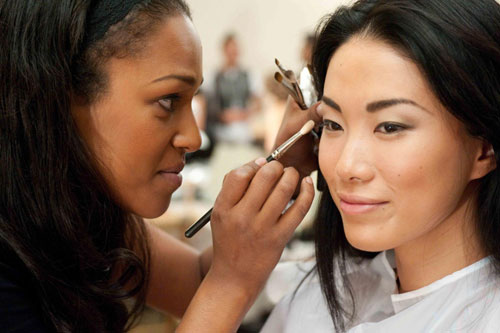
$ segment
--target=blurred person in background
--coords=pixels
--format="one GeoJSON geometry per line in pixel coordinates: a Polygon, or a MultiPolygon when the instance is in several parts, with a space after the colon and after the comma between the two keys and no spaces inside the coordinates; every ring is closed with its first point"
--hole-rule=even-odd
{"type": "Polygon", "coordinates": [[[216,73],[213,90],[213,104],[211,108],[213,114],[208,125],[216,140],[221,142],[245,144],[252,143],[254,139],[250,124],[250,117],[259,110],[259,100],[255,91],[255,84],[249,72],[241,67],[239,62],[240,52],[239,44],[235,35],[231,33],[225,36],[223,43],[223,50],[224,62],[221,69],[216,73]]]}
{"type": "Polygon", "coordinates": [[[310,64],[311,64],[312,58],[313,49],[316,41],[316,37],[314,33],[310,33],[305,36],[301,50],[301,61],[304,67],[310,64]]]}
{"type": "Polygon", "coordinates": [[[281,120],[284,115],[288,93],[274,78],[274,74],[270,74],[265,81],[265,85],[266,91],[263,100],[263,112],[264,144],[264,148],[266,152],[271,152],[280,126],[281,120]]]}

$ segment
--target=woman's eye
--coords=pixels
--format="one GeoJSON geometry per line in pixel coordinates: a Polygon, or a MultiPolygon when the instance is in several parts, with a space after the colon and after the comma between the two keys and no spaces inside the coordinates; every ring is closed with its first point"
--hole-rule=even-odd
{"type": "Polygon", "coordinates": [[[386,134],[391,134],[400,132],[404,130],[408,129],[408,126],[400,124],[394,123],[383,123],[379,125],[378,125],[375,131],[380,132],[386,134]]]}
{"type": "Polygon", "coordinates": [[[331,131],[341,131],[343,130],[341,126],[337,123],[333,121],[329,120],[323,120],[323,121],[320,126],[322,130],[331,131]]]}
{"type": "Polygon", "coordinates": [[[179,95],[175,94],[173,95],[166,96],[158,100],[159,105],[166,111],[169,112],[173,112],[174,110],[174,104],[180,97],[179,95]]]}

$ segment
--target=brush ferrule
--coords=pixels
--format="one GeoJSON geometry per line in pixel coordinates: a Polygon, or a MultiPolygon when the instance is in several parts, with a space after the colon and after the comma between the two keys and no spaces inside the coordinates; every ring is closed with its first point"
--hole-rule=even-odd
{"type": "Polygon", "coordinates": [[[276,149],[272,154],[273,159],[277,160],[278,159],[297,141],[303,136],[300,132],[300,131],[291,137],[276,149]]]}

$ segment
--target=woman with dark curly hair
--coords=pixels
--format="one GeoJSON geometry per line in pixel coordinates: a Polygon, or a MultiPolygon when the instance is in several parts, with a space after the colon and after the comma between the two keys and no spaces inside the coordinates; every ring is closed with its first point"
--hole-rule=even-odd
{"type": "Polygon", "coordinates": [[[309,208],[314,193],[310,179],[303,181],[301,194],[295,204],[282,215],[299,180],[298,172],[291,168],[285,169],[277,162],[267,163],[262,158],[227,174],[212,214],[214,250],[201,254],[144,222],[143,218],[158,217],[167,209],[172,193],[181,185],[185,154],[200,148],[200,138],[191,109],[191,101],[202,81],[201,46],[186,4],[180,0],[16,0],[0,1],[0,331],[5,332],[120,332],[130,329],[145,303],[183,318],[178,332],[219,332],[234,331],[278,260],[284,245],[309,208]]]}
{"type": "Polygon", "coordinates": [[[500,5],[493,0],[361,0],[348,7],[342,7],[326,18],[320,26],[313,56],[315,82],[321,101],[318,107],[301,113],[292,102],[287,111],[278,142],[310,117],[321,123],[322,132],[316,159],[305,141],[288,153],[297,159],[285,161],[307,175],[319,161],[323,194],[315,226],[316,266],[296,291],[277,306],[262,332],[497,332],[500,324],[500,172],[498,168],[500,145],[500,5]]]}

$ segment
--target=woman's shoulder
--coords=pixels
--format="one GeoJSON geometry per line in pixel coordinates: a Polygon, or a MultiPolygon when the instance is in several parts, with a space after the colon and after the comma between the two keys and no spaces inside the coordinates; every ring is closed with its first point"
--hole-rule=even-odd
{"type": "MultiPolygon", "coordinates": [[[[285,266],[278,267],[277,270],[282,277],[278,279],[272,275],[268,287],[274,287],[278,289],[282,289],[287,285],[288,292],[278,303],[273,310],[262,332],[275,332],[279,331],[294,332],[320,332],[333,331],[333,327],[331,317],[321,289],[321,285],[318,276],[315,261],[299,264],[293,264],[289,263],[285,266]]],[[[346,274],[358,282],[362,280],[354,277],[367,275],[371,276],[374,272],[373,266],[377,267],[381,265],[373,261],[380,261],[380,258],[374,259],[347,258],[345,263],[346,269],[346,274]]],[[[342,279],[337,279],[339,284],[342,279]]],[[[339,285],[340,289],[344,289],[339,285]]]]}
{"type": "Polygon", "coordinates": [[[47,332],[46,326],[43,323],[40,308],[36,300],[36,296],[27,287],[26,277],[18,270],[6,264],[0,262],[0,327],[2,327],[2,332],[47,332]]]}

